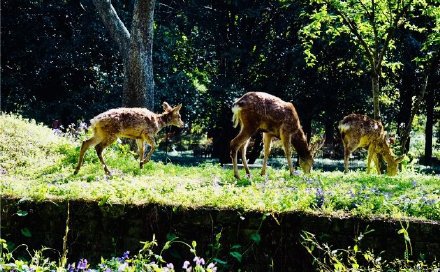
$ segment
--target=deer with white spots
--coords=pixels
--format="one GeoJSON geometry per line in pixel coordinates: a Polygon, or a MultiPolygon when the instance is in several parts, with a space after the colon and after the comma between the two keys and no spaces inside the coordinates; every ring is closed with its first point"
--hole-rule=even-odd
{"type": "Polygon", "coordinates": [[[156,145],[154,137],[161,129],[167,126],[173,125],[181,128],[184,124],[179,113],[182,105],[181,104],[173,108],[168,103],[164,102],[163,105],[164,112],[160,114],[154,113],[145,108],[122,108],[112,109],[98,115],[91,120],[91,129],[94,134],[90,139],[83,141],[80,151],[79,160],[74,173],[77,174],[83,162],[84,154],[89,147],[94,146],[100,161],[104,168],[105,174],[110,175],[110,172],[102,156],[102,152],[105,148],[113,143],[118,138],[122,137],[135,139],[138,147],[140,163],[140,169],[145,163],[149,161],[155,149],[156,145]],[[144,145],[145,141],[151,147],[145,159],[144,154],[144,145]]]}
{"type": "Polygon", "coordinates": [[[338,127],[341,135],[344,148],[344,168],[346,173],[348,172],[349,158],[353,151],[359,148],[368,148],[367,167],[367,173],[370,173],[370,168],[371,162],[373,160],[379,175],[381,171],[377,154],[382,154],[387,164],[387,174],[391,176],[396,175],[398,171],[398,164],[402,161],[404,157],[396,158],[395,157],[391,148],[388,144],[386,138],[386,133],[381,122],[372,119],[367,116],[359,114],[350,114],[341,120],[338,127]]]}
{"type": "Polygon", "coordinates": [[[275,96],[262,92],[248,92],[235,102],[232,109],[234,127],[240,126],[240,132],[230,143],[230,155],[232,159],[234,171],[234,176],[239,179],[237,163],[237,154],[240,149],[242,156],[242,162],[248,176],[250,173],[246,158],[246,148],[252,135],[259,131],[263,131],[264,156],[261,175],[265,175],[267,162],[270,151],[272,138],[276,137],[281,140],[288,164],[290,174],[293,175],[293,167],[291,159],[291,145],[292,143],[299,156],[299,163],[304,173],[309,173],[313,164],[313,158],[316,152],[323,145],[324,140],[308,145],[306,136],[303,131],[295,108],[292,103],[286,102],[275,96]]]}

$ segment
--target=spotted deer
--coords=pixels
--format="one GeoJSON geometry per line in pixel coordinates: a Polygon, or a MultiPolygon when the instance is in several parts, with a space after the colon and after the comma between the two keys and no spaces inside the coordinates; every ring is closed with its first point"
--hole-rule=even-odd
{"type": "Polygon", "coordinates": [[[391,148],[388,144],[386,138],[386,133],[381,122],[372,119],[364,115],[358,114],[350,114],[341,120],[338,127],[341,135],[344,148],[344,168],[346,173],[348,172],[349,158],[353,151],[359,148],[368,148],[367,167],[367,173],[370,173],[370,169],[371,161],[373,161],[379,174],[381,173],[379,162],[377,154],[382,154],[387,164],[387,174],[391,176],[396,175],[398,171],[398,164],[402,161],[403,157],[398,158],[396,159],[391,148]]]}
{"type": "Polygon", "coordinates": [[[299,118],[295,108],[292,103],[286,102],[275,96],[262,92],[248,92],[236,101],[232,106],[234,127],[240,126],[240,132],[230,143],[230,155],[232,159],[235,178],[240,179],[237,164],[237,154],[240,149],[242,156],[242,163],[248,176],[250,173],[246,158],[246,148],[252,135],[259,131],[263,131],[264,156],[261,175],[265,175],[266,171],[267,162],[271,147],[271,140],[275,137],[281,140],[288,164],[290,174],[293,175],[293,167],[291,159],[291,145],[292,143],[299,156],[299,160],[300,166],[305,173],[309,173],[312,167],[314,154],[323,145],[324,140],[316,143],[309,146],[305,135],[300,124],[299,118]]]}
{"type": "Polygon", "coordinates": [[[173,108],[165,101],[163,107],[164,112],[160,114],[154,113],[145,108],[122,108],[112,109],[98,115],[91,120],[91,129],[94,134],[90,139],[83,141],[80,151],[79,158],[74,174],[77,174],[83,162],[83,158],[86,151],[89,147],[94,146],[100,161],[104,168],[105,174],[110,175],[110,172],[102,156],[102,152],[106,147],[110,145],[118,138],[122,137],[135,139],[137,144],[141,169],[145,163],[149,161],[155,149],[156,145],[154,137],[161,129],[167,126],[173,125],[181,128],[184,124],[179,113],[182,105],[181,104],[173,108]],[[144,145],[145,141],[151,147],[145,159],[144,150],[144,145]]]}

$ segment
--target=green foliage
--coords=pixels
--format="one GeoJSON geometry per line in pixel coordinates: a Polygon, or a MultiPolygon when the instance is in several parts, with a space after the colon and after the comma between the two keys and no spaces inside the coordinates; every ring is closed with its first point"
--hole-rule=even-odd
{"type": "Polygon", "coordinates": [[[32,252],[34,253],[29,252],[26,245],[22,245],[12,250],[10,250],[5,240],[0,239],[0,271],[16,271],[20,272],[43,271],[71,272],[76,271],[87,271],[106,272],[110,271],[131,272],[135,271],[158,272],[166,272],[181,271],[181,268],[189,272],[214,272],[218,270],[216,262],[207,262],[196,254],[196,243],[194,240],[191,245],[179,240],[175,237],[167,242],[159,253],[156,253],[158,244],[153,235],[152,241],[140,242],[144,245],[137,254],[131,255],[129,251],[125,252],[121,257],[106,259],[102,258],[100,263],[94,266],[85,259],[81,259],[76,263],[62,264],[45,257],[45,252],[52,249],[46,248],[32,252]],[[176,266],[172,263],[167,263],[161,255],[175,243],[186,245],[194,258],[190,261],[185,261],[182,266],[176,266]],[[28,255],[28,259],[23,260],[14,257],[14,251],[23,246],[28,255]]]}
{"type": "Polygon", "coordinates": [[[403,235],[406,248],[403,259],[397,259],[390,261],[381,258],[381,253],[377,254],[371,249],[367,249],[363,250],[361,244],[366,235],[370,235],[374,230],[367,229],[359,234],[354,240],[354,245],[345,249],[334,249],[326,243],[321,242],[317,239],[315,234],[304,231],[301,236],[302,244],[313,258],[317,271],[438,271],[440,264],[437,260],[431,263],[422,260],[414,261],[409,258],[411,254],[408,250],[411,244],[408,232],[408,224],[406,228],[402,226],[398,233],[403,235]]]}
{"type": "MultiPolygon", "coordinates": [[[[231,170],[223,168],[218,164],[207,163],[196,166],[186,166],[152,161],[146,164],[143,169],[139,169],[138,161],[124,145],[117,143],[105,150],[104,157],[113,174],[110,178],[105,175],[94,151],[90,150],[86,153],[84,165],[78,175],[73,175],[81,141],[85,134],[74,140],[70,137],[54,135],[53,131],[47,128],[11,115],[1,115],[0,148],[3,152],[0,161],[2,195],[37,200],[48,200],[84,199],[98,202],[103,205],[114,203],[130,203],[137,204],[156,203],[166,205],[188,207],[210,207],[269,212],[302,211],[310,213],[339,215],[344,214],[365,217],[374,216],[378,217],[440,219],[440,186],[437,176],[420,174],[410,171],[391,177],[380,175],[368,175],[363,171],[344,174],[338,171],[330,172],[313,171],[312,175],[304,175],[299,172],[291,177],[286,169],[269,169],[267,177],[259,176],[260,169],[251,169],[251,178],[235,181],[231,170]]],[[[258,244],[260,236],[256,233],[249,236],[252,243],[258,244]]]]}

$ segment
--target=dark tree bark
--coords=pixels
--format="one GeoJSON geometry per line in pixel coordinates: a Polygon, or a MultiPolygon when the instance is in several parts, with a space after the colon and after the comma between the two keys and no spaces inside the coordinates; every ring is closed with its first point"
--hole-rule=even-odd
{"type": "Polygon", "coordinates": [[[426,91],[428,87],[429,79],[436,70],[439,65],[440,56],[439,52],[436,52],[429,62],[424,72],[423,80],[422,85],[420,91],[418,95],[416,95],[415,100],[411,109],[411,114],[409,122],[405,126],[402,136],[401,146],[402,154],[406,154],[409,150],[407,148],[407,143],[409,139],[409,135],[412,127],[412,122],[415,115],[419,110],[425,95],[426,91]]]}
{"type": "Polygon", "coordinates": [[[109,31],[113,40],[118,44],[123,61],[124,73],[124,82],[122,98],[124,106],[131,107],[146,107],[150,109],[154,108],[154,90],[153,69],[152,56],[154,31],[153,26],[155,0],[136,0],[134,6],[131,34],[127,29],[119,17],[110,0],[93,0],[93,1],[103,22],[109,31]]]}
{"type": "Polygon", "coordinates": [[[434,109],[434,93],[432,89],[427,93],[426,98],[426,113],[427,117],[425,129],[425,154],[424,161],[425,165],[431,165],[432,155],[432,148],[433,144],[432,139],[433,139],[434,109]]]}

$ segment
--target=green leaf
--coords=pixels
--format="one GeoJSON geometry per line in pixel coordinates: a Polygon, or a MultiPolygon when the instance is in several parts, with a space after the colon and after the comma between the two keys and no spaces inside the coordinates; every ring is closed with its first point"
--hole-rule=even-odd
{"type": "Polygon", "coordinates": [[[250,239],[256,243],[258,245],[260,242],[261,241],[261,237],[259,233],[254,233],[250,235],[250,239]]]}
{"type": "Polygon", "coordinates": [[[25,228],[21,229],[21,231],[22,235],[28,238],[32,237],[32,235],[31,231],[27,228],[25,228]]]}
{"type": "Polygon", "coordinates": [[[227,261],[224,261],[220,259],[216,258],[214,258],[213,261],[219,264],[223,265],[227,265],[227,261]]]}
{"type": "Polygon", "coordinates": [[[27,216],[28,214],[28,212],[26,211],[18,210],[16,214],[21,217],[27,216]]]}
{"type": "Polygon", "coordinates": [[[178,238],[174,233],[168,233],[166,237],[167,239],[167,241],[172,241],[178,238]]]}
{"type": "Polygon", "coordinates": [[[232,251],[231,250],[230,255],[235,258],[238,262],[241,262],[242,260],[242,254],[236,251],[232,251]]]}
{"type": "Polygon", "coordinates": [[[241,248],[241,245],[239,244],[235,244],[237,245],[233,245],[231,248],[233,251],[233,249],[237,249],[241,248]]]}

